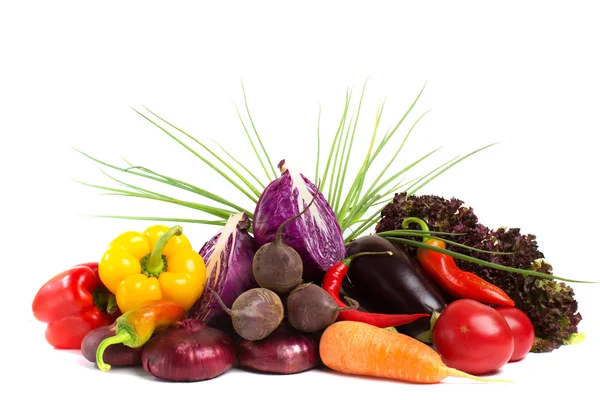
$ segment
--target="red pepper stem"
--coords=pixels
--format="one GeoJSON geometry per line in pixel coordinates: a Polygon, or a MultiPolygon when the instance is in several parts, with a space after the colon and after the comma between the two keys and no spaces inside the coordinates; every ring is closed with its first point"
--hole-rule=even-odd
{"type": "Polygon", "coordinates": [[[149,257],[146,262],[145,269],[148,275],[153,276],[159,275],[165,268],[163,260],[163,255],[162,253],[169,240],[174,236],[178,236],[182,234],[183,231],[181,226],[177,225],[170,229],[159,238],[156,243],[149,257]]]}
{"type": "Polygon", "coordinates": [[[392,255],[394,254],[390,251],[386,251],[382,252],[367,252],[357,253],[352,255],[348,257],[343,260],[343,264],[347,266],[356,258],[360,256],[369,255],[392,255]]]}
{"type": "MultiPolygon", "coordinates": [[[[413,217],[408,217],[410,218],[405,218],[402,223],[402,227],[403,229],[407,229],[410,223],[416,223],[420,226],[422,231],[425,232],[429,232],[429,229],[427,223],[423,220],[419,218],[413,217]]],[[[427,242],[431,237],[429,234],[423,236],[423,242],[427,242]]]]}
{"type": "Polygon", "coordinates": [[[92,294],[95,306],[99,308],[101,311],[105,312],[110,315],[115,314],[118,310],[118,306],[116,302],[116,298],[115,295],[102,288],[101,290],[96,289],[92,294]]]}
{"type": "Polygon", "coordinates": [[[110,370],[111,366],[103,362],[103,354],[107,347],[111,345],[116,344],[124,343],[131,339],[131,333],[127,330],[123,330],[112,336],[107,338],[102,341],[99,345],[96,352],[96,362],[99,369],[106,372],[110,370]]]}
{"type": "Polygon", "coordinates": [[[106,312],[110,315],[116,314],[119,310],[118,305],[116,301],[116,297],[112,294],[108,297],[108,300],[106,308],[106,312]]]}

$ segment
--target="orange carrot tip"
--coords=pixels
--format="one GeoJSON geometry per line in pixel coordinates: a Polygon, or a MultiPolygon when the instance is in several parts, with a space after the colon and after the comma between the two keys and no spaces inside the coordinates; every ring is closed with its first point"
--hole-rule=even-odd
{"type": "Polygon", "coordinates": [[[459,370],[445,366],[441,368],[446,371],[447,376],[457,377],[461,377],[470,379],[478,381],[488,382],[513,383],[513,381],[511,380],[492,378],[486,378],[469,374],[459,370]]]}
{"type": "Polygon", "coordinates": [[[319,350],[322,361],[329,368],[341,373],[391,379],[414,383],[438,383],[448,377],[459,377],[488,382],[513,382],[508,380],[479,377],[449,367],[443,363],[439,354],[427,345],[409,336],[374,326],[366,323],[351,321],[339,321],[326,328],[321,338],[319,350]]]}

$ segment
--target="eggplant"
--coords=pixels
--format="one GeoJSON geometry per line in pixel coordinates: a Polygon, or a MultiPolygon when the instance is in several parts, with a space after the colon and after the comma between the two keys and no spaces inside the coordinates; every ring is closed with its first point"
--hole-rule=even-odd
{"type": "Polygon", "coordinates": [[[339,292],[339,297],[347,306],[352,304],[346,300],[346,296],[347,297],[354,300],[358,302],[358,306],[357,310],[364,312],[373,312],[377,307],[370,302],[368,298],[367,298],[357,291],[350,281],[347,276],[342,280],[342,285],[339,292]]]}
{"type": "MultiPolygon", "coordinates": [[[[364,298],[368,303],[370,312],[378,313],[399,314],[426,313],[441,312],[451,300],[450,296],[441,289],[426,273],[415,258],[402,249],[383,237],[376,235],[368,235],[352,241],[347,248],[346,257],[363,252],[372,252],[391,251],[393,256],[368,255],[357,257],[350,263],[347,276],[359,300],[364,298]]],[[[429,318],[422,318],[408,324],[396,327],[399,332],[415,337],[431,328],[429,318]]]]}

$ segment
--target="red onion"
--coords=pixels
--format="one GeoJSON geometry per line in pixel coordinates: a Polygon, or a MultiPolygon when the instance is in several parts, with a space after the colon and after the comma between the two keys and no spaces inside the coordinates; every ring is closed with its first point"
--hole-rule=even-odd
{"type": "Polygon", "coordinates": [[[176,326],[167,329],[155,335],[144,347],[142,355],[142,365],[147,372],[160,379],[170,381],[199,381],[211,379],[220,375],[231,369],[235,361],[236,355],[235,345],[231,337],[223,331],[207,326],[195,320],[188,319],[179,322],[176,326]]]}
{"type": "MultiPolygon", "coordinates": [[[[103,360],[111,366],[136,366],[141,364],[142,347],[136,348],[132,348],[120,343],[109,346],[103,354],[103,360]]],[[[82,342],[81,349],[82,354],[87,360],[96,364],[96,352],[99,345],[103,340],[116,334],[116,325],[111,325],[103,326],[95,329],[87,333],[82,342]]]]}
{"type": "Polygon", "coordinates": [[[254,370],[280,374],[292,374],[302,372],[316,367],[322,363],[319,354],[319,343],[320,333],[302,333],[290,326],[289,322],[285,319],[274,332],[264,339],[258,341],[242,340],[238,341],[238,360],[241,367],[254,370]]]}

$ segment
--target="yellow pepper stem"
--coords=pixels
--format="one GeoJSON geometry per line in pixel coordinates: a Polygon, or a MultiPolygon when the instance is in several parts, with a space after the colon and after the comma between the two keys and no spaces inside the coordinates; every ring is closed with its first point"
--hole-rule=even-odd
{"type": "Polygon", "coordinates": [[[149,257],[146,261],[145,266],[145,270],[148,276],[156,276],[165,270],[165,265],[162,252],[170,239],[174,236],[178,236],[183,233],[182,226],[176,225],[170,229],[159,238],[156,243],[149,257]]]}

